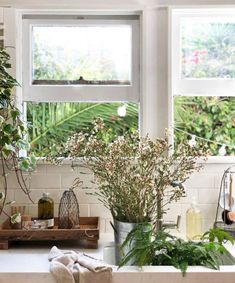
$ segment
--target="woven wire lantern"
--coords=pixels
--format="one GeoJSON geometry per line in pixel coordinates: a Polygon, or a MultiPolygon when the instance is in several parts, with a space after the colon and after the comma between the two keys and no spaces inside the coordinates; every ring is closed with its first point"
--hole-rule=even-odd
{"type": "Polygon", "coordinates": [[[59,229],[66,229],[79,228],[79,206],[76,195],[75,194],[73,190],[77,186],[82,183],[79,179],[75,179],[75,181],[72,187],[68,190],[64,191],[63,195],[62,195],[59,206],[59,214],[58,225],[59,229]]]}

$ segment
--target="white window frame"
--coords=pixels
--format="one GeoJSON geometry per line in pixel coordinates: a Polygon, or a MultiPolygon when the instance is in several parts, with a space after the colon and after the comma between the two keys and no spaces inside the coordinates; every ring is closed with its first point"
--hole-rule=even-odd
{"type": "Polygon", "coordinates": [[[22,82],[23,80],[23,91],[22,100],[25,102],[31,101],[38,102],[123,102],[134,102],[139,103],[140,99],[140,35],[139,20],[130,18],[126,15],[124,19],[109,19],[105,16],[100,16],[99,19],[85,19],[79,20],[69,19],[63,19],[63,14],[60,19],[52,19],[47,15],[44,19],[36,18],[35,20],[32,14],[31,17],[27,19],[23,19],[22,28],[22,47],[23,69],[22,82]],[[130,25],[132,28],[132,47],[131,70],[131,85],[33,85],[31,82],[32,58],[31,54],[31,31],[33,25],[48,25],[46,24],[67,25],[75,25],[73,24],[82,25],[94,25],[98,24],[107,25],[130,25]]]}
{"type": "Polygon", "coordinates": [[[208,17],[213,18],[217,21],[218,20],[222,20],[223,18],[232,22],[235,22],[235,9],[227,9],[213,8],[209,9],[201,8],[177,9],[172,8],[171,11],[171,54],[171,60],[172,92],[174,96],[180,95],[195,96],[235,96],[235,79],[225,78],[211,78],[207,79],[201,78],[196,79],[190,78],[185,79],[181,78],[181,57],[180,34],[180,20],[184,17],[190,17],[192,20],[196,17],[206,18],[208,17]]]}

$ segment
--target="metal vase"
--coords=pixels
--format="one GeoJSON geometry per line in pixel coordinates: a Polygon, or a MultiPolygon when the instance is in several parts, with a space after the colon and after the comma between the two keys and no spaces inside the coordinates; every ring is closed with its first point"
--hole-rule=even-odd
{"type": "MultiPolygon", "coordinates": [[[[116,265],[120,265],[119,264],[124,255],[128,253],[132,248],[133,246],[137,244],[134,240],[130,246],[127,246],[123,249],[121,249],[121,246],[125,240],[128,234],[135,228],[140,224],[138,223],[136,223],[122,222],[115,219],[114,220],[114,229],[115,249],[115,257],[116,265]]],[[[133,259],[133,260],[128,262],[128,265],[135,265],[135,260],[133,259]]],[[[152,227],[146,225],[146,229],[149,229],[149,227],[152,227]]]]}

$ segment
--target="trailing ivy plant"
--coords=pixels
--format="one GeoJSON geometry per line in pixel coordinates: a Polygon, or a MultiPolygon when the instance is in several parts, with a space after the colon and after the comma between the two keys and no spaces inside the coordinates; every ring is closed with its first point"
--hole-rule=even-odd
{"type": "Polygon", "coordinates": [[[9,55],[3,47],[0,50],[0,163],[1,177],[0,179],[2,191],[0,191],[0,214],[5,213],[4,206],[5,208],[8,189],[8,175],[12,172],[15,174],[19,187],[29,198],[31,201],[30,195],[30,191],[26,181],[27,175],[22,173],[26,171],[29,172],[33,170],[35,166],[35,157],[28,154],[27,158],[22,156],[22,151],[29,151],[29,144],[25,138],[27,133],[27,128],[21,116],[19,109],[15,106],[14,95],[14,88],[19,85],[18,83],[8,72],[11,67],[9,55]]]}
{"type": "Polygon", "coordinates": [[[188,266],[193,266],[198,265],[218,270],[220,265],[225,264],[235,264],[235,258],[232,257],[223,245],[224,241],[234,242],[232,236],[220,228],[211,229],[203,235],[201,241],[196,242],[184,240],[173,236],[163,230],[155,231],[152,229],[145,229],[146,225],[145,223],[139,225],[129,233],[122,246],[122,250],[129,250],[120,263],[120,267],[134,261],[136,265],[140,266],[149,265],[155,266],[160,265],[172,265],[182,271],[183,276],[185,276],[188,266]]]}

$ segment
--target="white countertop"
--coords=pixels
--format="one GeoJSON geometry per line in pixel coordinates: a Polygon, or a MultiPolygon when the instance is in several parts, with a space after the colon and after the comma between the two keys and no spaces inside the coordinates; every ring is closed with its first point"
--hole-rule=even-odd
{"type": "Polygon", "coordinates": [[[95,257],[99,259],[103,259],[103,251],[104,243],[110,243],[113,239],[113,234],[101,234],[100,237],[98,249],[85,249],[81,243],[75,241],[65,242],[60,241],[54,242],[22,242],[12,243],[8,250],[0,250],[0,273],[11,272],[49,272],[49,266],[48,255],[52,246],[56,245],[59,248],[65,250],[71,250],[83,252],[95,257]]]}
{"type": "MultiPolygon", "coordinates": [[[[114,235],[108,234],[101,234],[99,244],[99,248],[96,250],[80,248],[72,242],[62,245],[61,242],[56,243],[40,242],[41,243],[33,242],[15,244],[7,250],[0,250],[0,283],[56,283],[49,270],[48,254],[53,244],[62,249],[71,249],[87,253],[97,258],[102,259],[103,257],[103,246],[112,241],[114,235]]],[[[186,277],[183,277],[180,271],[171,266],[146,266],[141,269],[136,267],[125,267],[118,270],[114,267],[113,278],[113,283],[127,283],[131,282],[140,283],[157,283],[155,282],[167,283],[235,283],[235,265],[233,266],[221,266],[220,271],[217,271],[198,266],[189,267],[187,273],[186,277]]],[[[228,249],[234,257],[235,255],[235,246],[227,245],[228,249]]]]}

